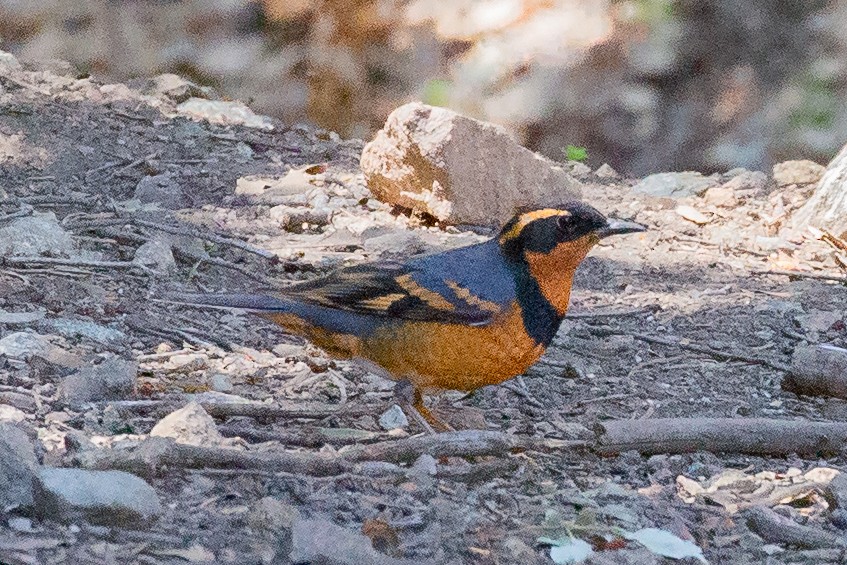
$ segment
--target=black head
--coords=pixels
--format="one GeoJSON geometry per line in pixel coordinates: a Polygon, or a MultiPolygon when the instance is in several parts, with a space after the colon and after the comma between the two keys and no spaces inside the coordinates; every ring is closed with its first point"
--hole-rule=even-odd
{"type": "Polygon", "coordinates": [[[519,212],[503,227],[498,238],[501,247],[509,255],[521,255],[525,252],[548,254],[562,244],[572,244],[576,246],[589,248],[602,238],[610,235],[644,231],[645,227],[637,223],[607,218],[592,206],[579,202],[571,202],[560,206],[519,212]]]}

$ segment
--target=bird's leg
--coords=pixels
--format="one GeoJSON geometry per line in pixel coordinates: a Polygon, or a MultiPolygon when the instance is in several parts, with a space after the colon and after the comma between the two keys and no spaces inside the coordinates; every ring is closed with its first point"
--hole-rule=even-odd
{"type": "Polygon", "coordinates": [[[423,404],[423,397],[420,391],[412,383],[407,380],[398,381],[394,388],[394,392],[395,398],[400,406],[408,414],[428,433],[433,435],[438,432],[449,431],[454,430],[449,425],[443,422],[431,413],[423,404]]]}
{"type": "Polygon", "coordinates": [[[423,396],[419,390],[415,388],[414,393],[414,402],[412,406],[432,427],[437,432],[455,431],[453,427],[437,417],[423,404],[423,396]]]}

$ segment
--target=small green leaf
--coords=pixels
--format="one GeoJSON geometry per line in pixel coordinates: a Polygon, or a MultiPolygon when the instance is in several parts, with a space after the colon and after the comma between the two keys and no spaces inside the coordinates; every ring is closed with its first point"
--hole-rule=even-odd
{"type": "Polygon", "coordinates": [[[703,555],[701,548],[691,541],[683,540],[677,536],[665,530],[654,528],[646,528],[633,532],[622,532],[625,538],[639,543],[655,554],[674,559],[682,559],[692,557],[697,559],[703,563],[708,563],[703,555]]]}
{"type": "Polygon", "coordinates": [[[588,157],[588,153],[586,148],[572,145],[567,145],[564,151],[567,161],[573,161],[582,162],[586,161],[588,157]]]}
{"type": "Polygon", "coordinates": [[[445,106],[449,103],[452,84],[449,80],[433,79],[425,84],[422,96],[422,101],[426,104],[433,106],[445,106]]]}

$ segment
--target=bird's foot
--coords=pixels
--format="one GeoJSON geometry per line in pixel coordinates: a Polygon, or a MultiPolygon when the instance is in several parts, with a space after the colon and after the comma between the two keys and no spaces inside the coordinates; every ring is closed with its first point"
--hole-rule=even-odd
{"type": "Polygon", "coordinates": [[[407,415],[411,416],[426,433],[433,435],[439,432],[454,431],[452,427],[435,416],[423,403],[423,397],[420,391],[409,382],[404,380],[397,383],[394,388],[395,399],[407,415]]]}

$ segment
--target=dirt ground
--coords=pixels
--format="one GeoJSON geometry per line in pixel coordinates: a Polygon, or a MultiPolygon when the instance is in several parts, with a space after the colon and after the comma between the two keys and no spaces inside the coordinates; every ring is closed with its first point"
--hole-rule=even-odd
{"type": "MultiPolygon", "coordinates": [[[[173,100],[39,71],[7,68],[0,73],[0,229],[16,214],[53,212],[75,245],[77,264],[19,263],[0,257],[0,311],[36,314],[24,323],[0,317],[0,337],[25,330],[44,335],[56,349],[85,366],[109,354],[139,362],[136,392],[120,400],[74,404],[63,397],[61,384],[73,364],[38,358],[25,362],[0,356],[0,401],[18,411],[7,412],[37,432],[44,465],[73,464],[69,436],[102,446],[136,445],[165,414],[194,398],[212,403],[223,394],[305,410],[302,418],[217,417],[217,426],[246,453],[306,452],[336,454],[342,442],[303,441],[318,429],[362,430],[361,442],[384,442],[420,432],[413,424],[401,432],[384,432],[377,419],[392,405],[391,385],[351,364],[328,359],[322,352],[262,320],[229,312],[176,306],[157,300],[169,290],[255,290],[310,278],[341,264],[467,244],[485,237],[465,230],[429,226],[369,197],[357,165],[362,143],[303,127],[276,125],[272,131],[175,117],[173,100]],[[276,178],[314,164],[326,165],[305,174],[311,184],[270,201],[236,192],[237,180],[250,174],[276,178]],[[176,266],[164,271],[129,266],[139,246],[164,239],[176,256],[176,266]],[[273,260],[219,238],[233,238],[272,253],[273,260]],[[143,178],[165,179],[147,193],[137,187],[143,178]]],[[[743,504],[724,504],[726,496],[690,495],[692,480],[706,488],[721,476],[737,502],[769,500],[777,515],[821,531],[843,536],[818,487],[773,500],[738,486],[739,472],[751,484],[793,482],[817,467],[845,471],[845,458],[762,457],[706,453],[643,456],[634,451],[601,458],[588,446],[473,457],[447,456],[371,465],[328,477],[264,470],[183,468],[177,461],[146,476],[165,506],[160,518],[142,529],[64,523],[19,512],[34,519],[27,531],[0,520],[0,561],[12,563],[77,563],[290,562],[257,510],[267,497],[371,538],[383,553],[424,563],[551,563],[551,545],[538,538],[564,539],[568,532],[594,545],[588,564],[671,562],[620,534],[655,527],[699,545],[708,563],[844,563],[844,544],[776,544],[752,529],[743,504]]],[[[633,193],[633,181],[588,177],[584,198],[606,214],[634,219],[651,227],[647,233],[604,241],[579,268],[569,317],[545,357],[512,386],[487,387],[468,397],[452,392],[433,399],[434,407],[458,428],[491,430],[538,440],[591,441],[598,422],[669,417],[772,418],[838,422],[847,414],[843,401],[801,397],[780,390],[783,371],[797,345],[823,343],[845,347],[847,296],[839,283],[756,273],[765,269],[836,270],[835,251],[820,241],[779,232],[791,210],[808,195],[807,187],[765,185],[737,192],[737,203],[725,208],[697,196],[674,200],[633,193]],[[678,205],[691,206],[706,216],[700,225],[679,215],[678,205]],[[690,349],[690,345],[749,358],[744,362],[690,349]],[[681,341],[681,346],[644,342],[644,335],[681,341]]]]}

